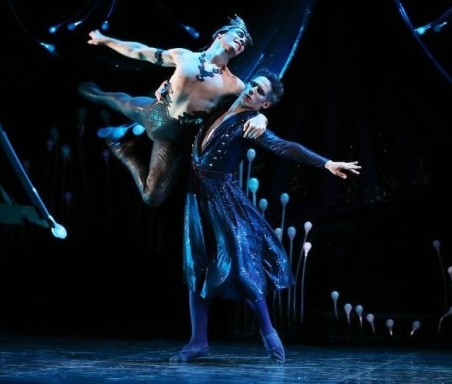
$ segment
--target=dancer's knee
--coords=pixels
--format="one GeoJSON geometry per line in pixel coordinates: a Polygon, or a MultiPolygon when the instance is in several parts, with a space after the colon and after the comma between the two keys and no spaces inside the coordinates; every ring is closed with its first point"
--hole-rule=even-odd
{"type": "Polygon", "coordinates": [[[160,206],[163,202],[165,198],[166,197],[162,194],[155,191],[151,191],[147,190],[149,191],[144,191],[142,194],[142,200],[143,198],[144,203],[151,207],[156,207],[160,206]]]}
{"type": "Polygon", "coordinates": [[[143,184],[142,197],[143,201],[148,205],[152,207],[156,207],[162,204],[168,195],[172,187],[174,179],[172,176],[171,172],[168,172],[165,167],[160,167],[156,163],[150,166],[150,171],[147,176],[144,185],[143,184]]]}

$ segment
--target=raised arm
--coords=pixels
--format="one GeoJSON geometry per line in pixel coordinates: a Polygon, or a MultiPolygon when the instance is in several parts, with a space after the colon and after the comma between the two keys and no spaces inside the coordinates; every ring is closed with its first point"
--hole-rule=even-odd
{"type": "Polygon", "coordinates": [[[173,49],[165,50],[148,46],[139,42],[125,41],[110,37],[105,35],[98,30],[95,30],[89,33],[90,39],[88,40],[88,44],[95,45],[104,45],[129,58],[147,61],[153,64],[170,67],[174,67],[176,64],[176,60],[177,56],[185,51],[184,49],[173,49]]]}

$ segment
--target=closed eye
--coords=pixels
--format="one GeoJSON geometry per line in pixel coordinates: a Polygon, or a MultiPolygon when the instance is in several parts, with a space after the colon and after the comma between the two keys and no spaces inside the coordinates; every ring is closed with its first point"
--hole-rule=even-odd
{"type": "Polygon", "coordinates": [[[264,91],[255,81],[251,81],[250,84],[252,88],[257,87],[257,91],[261,96],[265,96],[265,92],[264,91]]]}

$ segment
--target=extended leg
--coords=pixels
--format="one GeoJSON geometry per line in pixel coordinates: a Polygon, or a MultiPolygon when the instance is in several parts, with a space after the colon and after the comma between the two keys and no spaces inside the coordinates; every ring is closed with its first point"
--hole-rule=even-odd
{"type": "Polygon", "coordinates": [[[166,198],[170,192],[175,182],[180,170],[182,160],[185,153],[178,145],[167,141],[155,141],[153,145],[151,157],[147,174],[142,192],[142,197],[145,203],[154,207],[160,205],[166,198]]]}
{"type": "Polygon", "coordinates": [[[196,292],[189,291],[189,296],[190,314],[192,335],[189,342],[184,348],[175,355],[170,358],[170,362],[186,362],[198,357],[206,356],[209,353],[207,329],[208,325],[208,313],[210,300],[201,298],[196,292]]]}
{"type": "Polygon", "coordinates": [[[114,110],[121,113],[133,121],[145,126],[146,122],[146,113],[152,104],[156,102],[155,98],[141,96],[137,97],[134,97],[122,92],[105,92],[97,85],[91,82],[87,82],[79,85],[78,89],[80,94],[91,101],[108,106],[114,110]]]}
{"type": "Polygon", "coordinates": [[[107,144],[113,153],[129,170],[136,184],[144,202],[150,206],[155,207],[161,205],[170,192],[176,180],[184,153],[176,144],[164,141],[155,141],[152,146],[151,158],[147,167],[137,154],[137,145],[143,142],[138,143],[138,140],[148,140],[141,138],[125,142],[107,141],[107,144]]]}
{"type": "Polygon", "coordinates": [[[141,138],[125,141],[120,141],[107,137],[106,141],[113,154],[128,168],[136,184],[144,202],[153,207],[161,205],[168,195],[175,182],[183,155],[181,146],[166,140],[154,140],[153,144],[150,137],[155,126],[163,130],[165,126],[159,119],[159,114],[150,119],[149,114],[156,102],[155,98],[145,97],[133,97],[123,92],[104,92],[95,83],[82,83],[79,87],[79,92],[90,100],[108,106],[132,120],[146,127],[146,131],[150,141],[146,144],[147,138],[141,138]],[[151,153],[150,162],[144,161],[138,152],[138,147],[145,145],[153,150],[148,149],[148,154],[151,153]]]}
{"type": "Polygon", "coordinates": [[[257,318],[264,344],[269,356],[273,362],[278,363],[284,363],[285,359],[285,353],[284,348],[276,330],[274,328],[271,321],[266,301],[267,300],[263,299],[256,302],[248,300],[247,301],[254,313],[257,318]]]}

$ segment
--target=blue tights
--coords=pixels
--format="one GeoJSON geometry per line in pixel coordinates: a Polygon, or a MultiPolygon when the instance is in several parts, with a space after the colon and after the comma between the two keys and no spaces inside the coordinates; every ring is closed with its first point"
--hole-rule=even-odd
{"type": "MultiPolygon", "coordinates": [[[[193,291],[189,291],[189,299],[191,326],[191,337],[189,343],[180,351],[175,355],[170,358],[170,362],[185,362],[195,358],[204,356],[209,353],[208,338],[208,314],[210,303],[210,299],[205,299],[201,297],[193,291]]],[[[284,348],[278,335],[272,324],[267,306],[266,299],[256,301],[246,300],[257,319],[264,344],[269,356],[274,363],[283,363],[285,359],[284,348]]]]}

